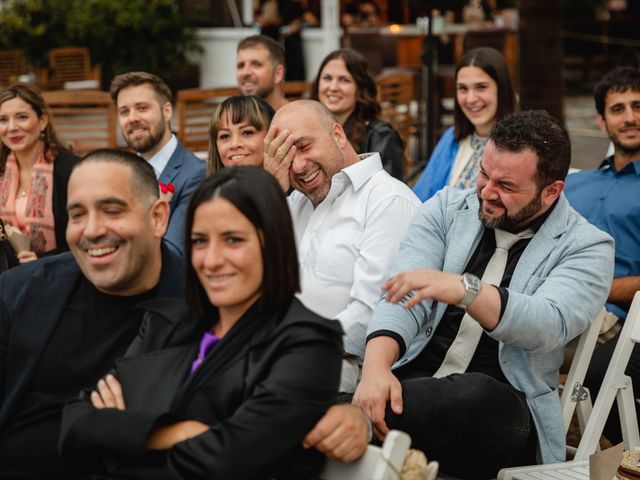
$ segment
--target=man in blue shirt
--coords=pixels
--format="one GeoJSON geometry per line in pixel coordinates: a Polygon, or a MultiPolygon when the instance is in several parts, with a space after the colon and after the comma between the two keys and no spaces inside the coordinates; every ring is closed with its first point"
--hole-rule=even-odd
{"type": "MultiPolygon", "coordinates": [[[[614,277],[606,308],[610,316],[617,316],[623,323],[635,292],[640,289],[640,70],[628,67],[618,67],[605,76],[597,86],[594,93],[598,125],[606,132],[614,146],[614,154],[604,160],[597,169],[580,172],[567,177],[565,193],[572,206],[594,225],[610,234],[615,240],[615,266],[614,277]]],[[[617,335],[595,351],[585,382],[593,397],[597,395],[617,341],[617,335]]],[[[622,440],[618,414],[615,404],[604,431],[605,436],[615,444],[622,440]]],[[[635,385],[640,385],[640,349],[636,346],[625,374],[630,375],[635,385]]]]}

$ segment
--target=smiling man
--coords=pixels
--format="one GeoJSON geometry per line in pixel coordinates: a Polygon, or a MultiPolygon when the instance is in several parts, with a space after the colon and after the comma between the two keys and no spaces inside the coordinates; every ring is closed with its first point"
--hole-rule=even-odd
{"type": "Polygon", "coordinates": [[[204,177],[205,164],[182,146],[171,131],[170,124],[172,113],[172,93],[163,80],[152,74],[145,72],[130,72],[115,77],[111,83],[110,94],[116,105],[119,122],[126,143],[152,165],[159,182],[173,185],[174,191],[170,203],[170,215],[169,226],[165,237],[171,246],[182,254],[183,248],[183,232],[186,209],[192,192],[204,177]]]}
{"type": "Polygon", "coordinates": [[[255,35],[246,38],[239,42],[237,49],[236,77],[238,86],[244,95],[255,95],[264,99],[275,110],[288,103],[282,90],[281,86],[285,78],[285,61],[284,50],[276,41],[269,37],[261,35],[255,35]]]}
{"type": "Polygon", "coordinates": [[[357,154],[347,139],[342,127],[322,104],[316,101],[302,100],[287,104],[277,112],[265,140],[265,168],[277,177],[284,190],[294,189],[288,199],[293,220],[301,268],[301,299],[308,308],[325,317],[339,319],[345,332],[344,348],[349,357],[344,363],[341,392],[353,392],[359,373],[358,363],[364,352],[365,333],[375,304],[380,294],[379,287],[387,277],[397,252],[399,243],[420,203],[407,186],[384,171],[379,153],[357,154]]]}
{"type": "Polygon", "coordinates": [[[494,478],[500,468],[541,462],[548,463],[564,461],[565,437],[558,393],[558,370],[563,361],[565,344],[586,330],[607,297],[613,270],[613,239],[591,225],[570,207],[562,192],[572,153],[567,131],[544,111],[526,111],[507,116],[493,128],[483,154],[476,188],[464,190],[446,187],[421,207],[401,244],[393,276],[384,284],[385,296],[378,304],[369,327],[361,382],[352,400],[371,416],[377,436],[382,439],[391,428],[409,432],[414,446],[440,462],[442,470],[458,477],[478,479],[494,478]]]}
{"type": "MultiPolygon", "coordinates": [[[[606,306],[608,323],[612,325],[617,320],[624,322],[634,295],[640,288],[640,185],[640,69],[628,67],[619,67],[607,74],[597,86],[594,94],[597,113],[596,119],[601,128],[609,137],[614,146],[614,154],[603,161],[597,169],[578,172],[567,177],[566,195],[572,206],[594,225],[612,235],[616,244],[614,277],[606,306]]],[[[585,382],[594,399],[597,395],[616,345],[617,334],[594,352],[585,382]]],[[[622,442],[622,436],[617,405],[614,405],[604,428],[604,435],[614,443],[622,442]]],[[[625,373],[631,377],[635,386],[640,385],[640,348],[635,348],[625,373]]]]}
{"type": "Polygon", "coordinates": [[[182,297],[184,286],[183,262],[180,256],[171,249],[161,245],[169,217],[169,204],[159,197],[156,179],[152,167],[137,155],[113,150],[99,150],[88,155],[76,165],[69,179],[67,208],[70,218],[66,233],[71,252],[46,258],[9,271],[0,278],[0,478],[75,478],[80,466],[65,464],[57,457],[57,444],[62,406],[84,388],[90,388],[113,367],[115,358],[121,357],[139,330],[142,311],[135,308],[142,301],[158,297],[182,297]]]}

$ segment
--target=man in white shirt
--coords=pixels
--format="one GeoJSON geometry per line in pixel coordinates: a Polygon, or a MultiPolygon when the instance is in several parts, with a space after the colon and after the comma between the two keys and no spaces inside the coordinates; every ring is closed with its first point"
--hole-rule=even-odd
{"type": "Polygon", "coordinates": [[[275,110],[288,103],[282,90],[281,86],[285,78],[285,57],[284,50],[281,45],[271,38],[263,35],[253,35],[240,41],[237,48],[237,54],[236,75],[237,83],[243,95],[255,95],[264,99],[275,110]]]}
{"type": "Polygon", "coordinates": [[[384,172],[379,153],[357,154],[351,146],[342,127],[321,103],[303,99],[286,105],[277,111],[265,141],[265,168],[277,177],[285,191],[294,188],[288,199],[294,225],[301,267],[302,301],[307,307],[325,317],[338,319],[344,328],[344,352],[352,357],[351,368],[344,368],[340,391],[353,391],[358,373],[356,358],[363,358],[366,331],[375,304],[381,294],[381,285],[388,276],[400,243],[420,202],[406,185],[384,172]]]}
{"type": "Polygon", "coordinates": [[[145,72],[129,72],[115,77],[111,83],[110,94],[116,105],[120,126],[127,145],[149,162],[154,169],[162,191],[169,201],[171,211],[168,229],[164,238],[176,251],[183,254],[184,222],[188,203],[192,192],[204,177],[205,171],[205,164],[180,144],[171,130],[170,125],[172,113],[172,93],[163,80],[152,74],[145,72]]]}

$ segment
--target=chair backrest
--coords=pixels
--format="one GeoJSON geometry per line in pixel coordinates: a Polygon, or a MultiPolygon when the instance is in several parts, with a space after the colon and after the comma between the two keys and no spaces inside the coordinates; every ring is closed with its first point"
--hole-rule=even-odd
{"type": "Polygon", "coordinates": [[[382,120],[390,123],[400,136],[403,141],[405,149],[405,160],[404,171],[407,172],[411,169],[410,159],[406,152],[408,151],[409,140],[414,129],[414,125],[416,120],[411,113],[411,102],[416,100],[417,94],[415,86],[416,75],[412,72],[408,71],[399,71],[395,72],[386,72],[376,76],[376,82],[378,89],[378,99],[382,108],[381,115],[382,120]]]}
{"type": "Polygon", "coordinates": [[[18,49],[13,49],[11,50],[0,50],[0,86],[7,86],[17,81],[20,75],[28,73],[28,68],[26,59],[23,51],[18,49]]]}
{"type": "Polygon", "coordinates": [[[207,151],[209,144],[209,126],[213,114],[220,103],[230,96],[239,94],[240,90],[236,87],[220,87],[222,88],[199,89],[187,89],[178,91],[176,98],[176,109],[178,138],[187,149],[193,151],[207,151]]]}
{"type": "Polygon", "coordinates": [[[282,86],[282,90],[286,98],[291,101],[295,100],[308,98],[310,94],[311,90],[311,83],[304,81],[286,81],[282,86]]]}
{"type": "Polygon", "coordinates": [[[99,75],[99,69],[92,67],[88,48],[84,47],[63,47],[51,49],[49,53],[50,84],[61,88],[65,82],[74,82],[90,80],[100,80],[99,75]]]}
{"type": "Polygon", "coordinates": [[[583,387],[584,380],[598,337],[605,316],[606,310],[602,308],[591,325],[590,328],[581,334],[575,351],[569,372],[567,376],[561,396],[561,405],[565,430],[565,434],[568,432],[571,420],[577,405],[583,401],[589,401],[588,397],[588,393],[583,387]]]}
{"type": "Polygon", "coordinates": [[[116,108],[108,92],[91,90],[83,91],[57,90],[59,91],[44,91],[43,96],[50,110],[52,116],[51,120],[57,134],[63,145],[78,154],[84,154],[98,148],[113,148],[117,147],[116,138],[116,108]]]}
{"type": "Polygon", "coordinates": [[[640,447],[640,436],[638,430],[635,400],[631,378],[624,374],[635,344],[640,343],[640,290],[635,295],[607,369],[603,382],[588,420],[575,456],[575,460],[587,460],[589,456],[595,452],[614,401],[617,400],[623,436],[627,449],[632,450],[640,447]]]}
{"type": "Polygon", "coordinates": [[[387,435],[382,447],[369,445],[364,456],[355,462],[345,463],[329,460],[320,476],[321,480],[398,480],[403,464],[411,443],[409,435],[401,431],[391,430],[387,435]]]}

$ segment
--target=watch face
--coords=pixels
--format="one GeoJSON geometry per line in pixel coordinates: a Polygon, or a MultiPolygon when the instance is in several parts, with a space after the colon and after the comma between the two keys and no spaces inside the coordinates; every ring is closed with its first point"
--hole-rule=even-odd
{"type": "Polygon", "coordinates": [[[477,292],[479,292],[481,286],[481,282],[479,278],[477,276],[470,274],[465,274],[464,277],[466,283],[466,287],[470,290],[477,292]]]}

